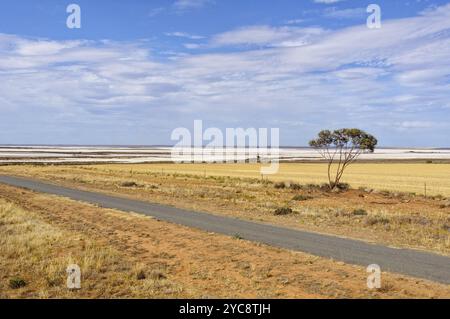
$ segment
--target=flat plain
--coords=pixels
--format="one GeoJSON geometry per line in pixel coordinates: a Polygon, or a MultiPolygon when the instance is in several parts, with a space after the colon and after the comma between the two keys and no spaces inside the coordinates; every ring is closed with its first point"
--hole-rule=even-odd
{"type": "MultiPolygon", "coordinates": [[[[363,187],[375,189],[401,192],[413,192],[417,194],[425,194],[425,188],[428,195],[437,195],[450,196],[450,163],[427,163],[424,161],[415,163],[396,162],[386,163],[375,162],[357,163],[350,165],[344,176],[343,182],[348,183],[354,188],[363,187]]],[[[103,165],[95,166],[97,170],[109,170],[121,173],[132,171],[137,173],[142,172],[162,172],[184,174],[193,174],[203,176],[224,176],[242,178],[262,178],[272,181],[283,181],[304,184],[322,184],[327,182],[326,163],[280,163],[280,168],[277,174],[261,176],[260,170],[261,164],[156,164],[112,165],[103,165]]]]}
{"type": "MultiPolygon", "coordinates": [[[[9,186],[0,186],[0,193],[3,216],[0,226],[4,243],[2,289],[4,296],[35,297],[247,297],[291,298],[324,297],[335,298],[450,297],[450,286],[384,272],[382,289],[374,291],[365,288],[366,273],[364,267],[350,265],[327,259],[241,240],[238,233],[233,237],[208,233],[128,213],[115,211],[52,196],[39,194],[9,186]],[[64,264],[70,261],[80,263],[87,272],[87,288],[74,294],[63,288],[64,264]],[[10,288],[8,281],[23,277],[28,285],[18,289],[10,288]],[[23,238],[18,234],[32,232],[23,238]],[[40,260],[44,263],[39,265],[32,260],[40,260]],[[44,253],[49,254],[48,260],[42,257],[44,253]],[[20,251],[20,259],[13,251],[20,251]]],[[[349,169],[344,180],[351,188],[332,193],[321,185],[326,182],[325,163],[281,163],[279,174],[261,177],[258,164],[157,164],[33,165],[28,164],[0,166],[0,174],[30,177],[61,185],[232,217],[298,229],[329,234],[392,246],[419,249],[446,255],[450,255],[450,164],[422,162],[358,163],[349,169]]]]}

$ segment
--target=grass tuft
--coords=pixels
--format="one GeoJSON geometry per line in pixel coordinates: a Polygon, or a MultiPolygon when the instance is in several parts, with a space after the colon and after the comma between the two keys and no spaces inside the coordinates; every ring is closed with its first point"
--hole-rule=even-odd
{"type": "Polygon", "coordinates": [[[25,280],[21,278],[17,277],[10,279],[9,283],[9,287],[12,289],[18,289],[26,286],[27,284],[25,280]]]}
{"type": "Polygon", "coordinates": [[[352,215],[357,216],[364,216],[368,215],[367,211],[361,208],[357,208],[359,209],[356,209],[352,211],[352,215]]]}

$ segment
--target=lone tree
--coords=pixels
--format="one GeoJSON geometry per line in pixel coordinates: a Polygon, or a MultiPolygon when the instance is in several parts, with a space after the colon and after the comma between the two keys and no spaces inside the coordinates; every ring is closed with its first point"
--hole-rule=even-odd
{"type": "Polygon", "coordinates": [[[374,152],[376,146],[378,142],[375,137],[359,129],[351,129],[346,128],[342,129],[332,131],[328,130],[324,130],[318,133],[318,137],[315,139],[310,141],[309,145],[318,151],[321,156],[328,161],[328,177],[330,189],[333,189],[338,186],[346,168],[358,158],[361,153],[374,152]],[[335,176],[332,172],[332,167],[335,162],[337,165],[335,176]]]}

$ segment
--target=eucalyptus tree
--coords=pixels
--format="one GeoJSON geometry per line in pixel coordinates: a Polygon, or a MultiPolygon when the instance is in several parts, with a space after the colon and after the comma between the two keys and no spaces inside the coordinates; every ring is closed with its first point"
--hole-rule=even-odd
{"type": "Polygon", "coordinates": [[[328,130],[319,131],[317,138],[309,142],[310,146],[318,151],[318,153],[328,162],[328,178],[330,189],[333,189],[338,186],[346,168],[358,158],[363,153],[367,153],[374,152],[376,146],[378,142],[376,138],[360,129],[352,128],[344,128],[332,131],[328,130]],[[337,165],[336,173],[333,173],[333,164],[337,165]]]}

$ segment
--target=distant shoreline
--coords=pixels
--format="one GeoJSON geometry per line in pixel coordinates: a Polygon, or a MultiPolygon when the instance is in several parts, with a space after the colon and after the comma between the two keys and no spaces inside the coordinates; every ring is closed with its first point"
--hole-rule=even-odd
{"type": "MultiPolygon", "coordinates": [[[[76,147],[83,148],[127,148],[131,149],[142,148],[171,148],[175,145],[120,145],[112,144],[110,145],[106,144],[104,145],[100,144],[98,145],[94,144],[90,145],[78,144],[0,144],[0,149],[5,148],[65,148],[72,148],[76,147]]],[[[384,146],[376,148],[380,150],[385,149],[412,150],[437,150],[450,151],[450,147],[430,147],[408,146],[392,146],[384,146]]],[[[279,149],[312,149],[311,147],[307,146],[280,146],[279,149]]]]}
{"type": "MultiPolygon", "coordinates": [[[[0,164],[124,164],[165,163],[173,162],[172,147],[164,146],[80,146],[0,146],[0,164]]],[[[265,162],[277,159],[281,162],[296,163],[321,162],[322,158],[314,149],[306,147],[280,147],[278,152],[273,153],[255,148],[236,148],[232,149],[212,148],[207,149],[197,148],[197,153],[201,156],[196,158],[196,162],[215,163],[223,163],[230,158],[239,162],[256,162],[257,158],[261,159],[265,162]]],[[[437,163],[450,162],[450,149],[426,148],[377,148],[374,153],[361,154],[358,162],[411,162],[424,162],[437,163]]],[[[192,163],[192,152],[188,149],[178,154],[174,154],[179,162],[192,163]]]]}

